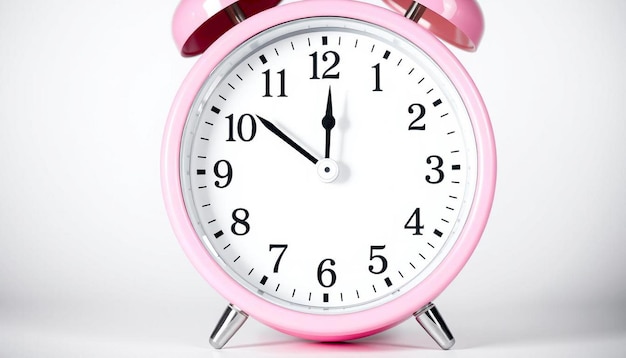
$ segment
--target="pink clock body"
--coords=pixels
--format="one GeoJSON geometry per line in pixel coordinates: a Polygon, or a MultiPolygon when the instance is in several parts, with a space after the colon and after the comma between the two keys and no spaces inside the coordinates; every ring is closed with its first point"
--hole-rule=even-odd
{"type": "MultiPolygon", "coordinates": [[[[282,332],[307,339],[326,341],[336,341],[360,338],[385,330],[404,321],[439,295],[459,273],[476,247],[486,225],[494,196],[496,175],[496,153],[494,139],[487,111],[478,91],[469,75],[452,53],[432,33],[400,15],[376,6],[347,0],[306,0],[263,11],[245,20],[218,38],[200,58],[184,81],[173,103],[165,129],[161,157],[161,174],[163,193],[168,215],[176,235],[187,256],[203,277],[232,304],[257,320],[282,332]],[[342,314],[315,314],[286,308],[268,301],[239,284],[219,265],[205,247],[194,228],[186,209],[182,192],[180,173],[181,163],[181,138],[190,109],[207,76],[238,46],[255,35],[271,27],[297,19],[318,16],[346,17],[374,24],[390,30],[416,44],[433,59],[447,75],[459,93],[470,117],[476,142],[477,158],[477,183],[466,223],[454,245],[437,267],[418,285],[386,303],[364,310],[342,314]]],[[[459,39],[461,47],[474,49],[482,33],[482,16],[478,21],[475,14],[467,15],[443,9],[444,4],[454,4],[461,1],[425,1],[448,12],[447,20],[452,21],[468,35],[459,39]]],[[[190,35],[206,18],[206,14],[196,14],[197,23],[186,22],[174,31],[180,47],[190,35]]],[[[202,1],[188,1],[193,7],[202,1]]]]}

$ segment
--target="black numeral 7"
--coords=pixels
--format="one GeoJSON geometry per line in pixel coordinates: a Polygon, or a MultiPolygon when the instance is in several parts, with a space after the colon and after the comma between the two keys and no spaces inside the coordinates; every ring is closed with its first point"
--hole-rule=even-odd
{"type": "Polygon", "coordinates": [[[274,273],[278,273],[280,263],[285,252],[288,247],[288,245],[284,244],[270,244],[269,247],[269,251],[271,251],[276,248],[281,249],[283,249],[282,250],[278,256],[277,260],[275,262],[273,270],[274,273]]]}

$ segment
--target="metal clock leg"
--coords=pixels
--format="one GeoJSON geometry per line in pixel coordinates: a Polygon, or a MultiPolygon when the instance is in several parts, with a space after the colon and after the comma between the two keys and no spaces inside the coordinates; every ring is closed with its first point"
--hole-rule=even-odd
{"type": "Polygon", "coordinates": [[[249,315],[230,304],[229,304],[212,333],[210,339],[210,344],[217,349],[221,349],[234,335],[244,323],[247,319],[249,315]]]}
{"type": "Polygon", "coordinates": [[[443,350],[448,350],[455,344],[455,340],[439,312],[433,303],[429,303],[414,314],[415,317],[418,322],[443,350]]]}

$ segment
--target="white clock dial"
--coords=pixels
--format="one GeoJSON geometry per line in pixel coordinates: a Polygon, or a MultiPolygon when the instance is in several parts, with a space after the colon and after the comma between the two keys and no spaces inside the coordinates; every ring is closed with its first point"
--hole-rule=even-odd
{"type": "Polygon", "coordinates": [[[413,44],[387,30],[367,23],[343,18],[312,18],[293,21],[267,30],[236,48],[207,78],[190,111],[181,146],[181,178],[185,203],[193,225],[205,246],[226,272],[248,289],[270,301],[295,310],[330,314],[357,311],[385,303],[419,284],[443,260],[462,230],[473,198],[476,181],[476,147],[470,119],[457,91],[434,61],[413,44]]]}

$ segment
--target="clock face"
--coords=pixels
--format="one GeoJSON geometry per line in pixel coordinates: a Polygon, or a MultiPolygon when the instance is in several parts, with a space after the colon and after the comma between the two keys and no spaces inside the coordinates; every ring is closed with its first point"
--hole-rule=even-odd
{"type": "Polygon", "coordinates": [[[237,282],[262,298],[292,310],[321,314],[355,312],[383,304],[419,285],[438,265],[452,248],[465,224],[475,192],[477,157],[472,124],[459,94],[440,67],[418,47],[386,29],[358,20],[330,17],[295,20],[269,29],[241,44],[210,73],[192,105],[182,138],[180,176],[186,209],[201,242],[220,266],[237,282]]]}

